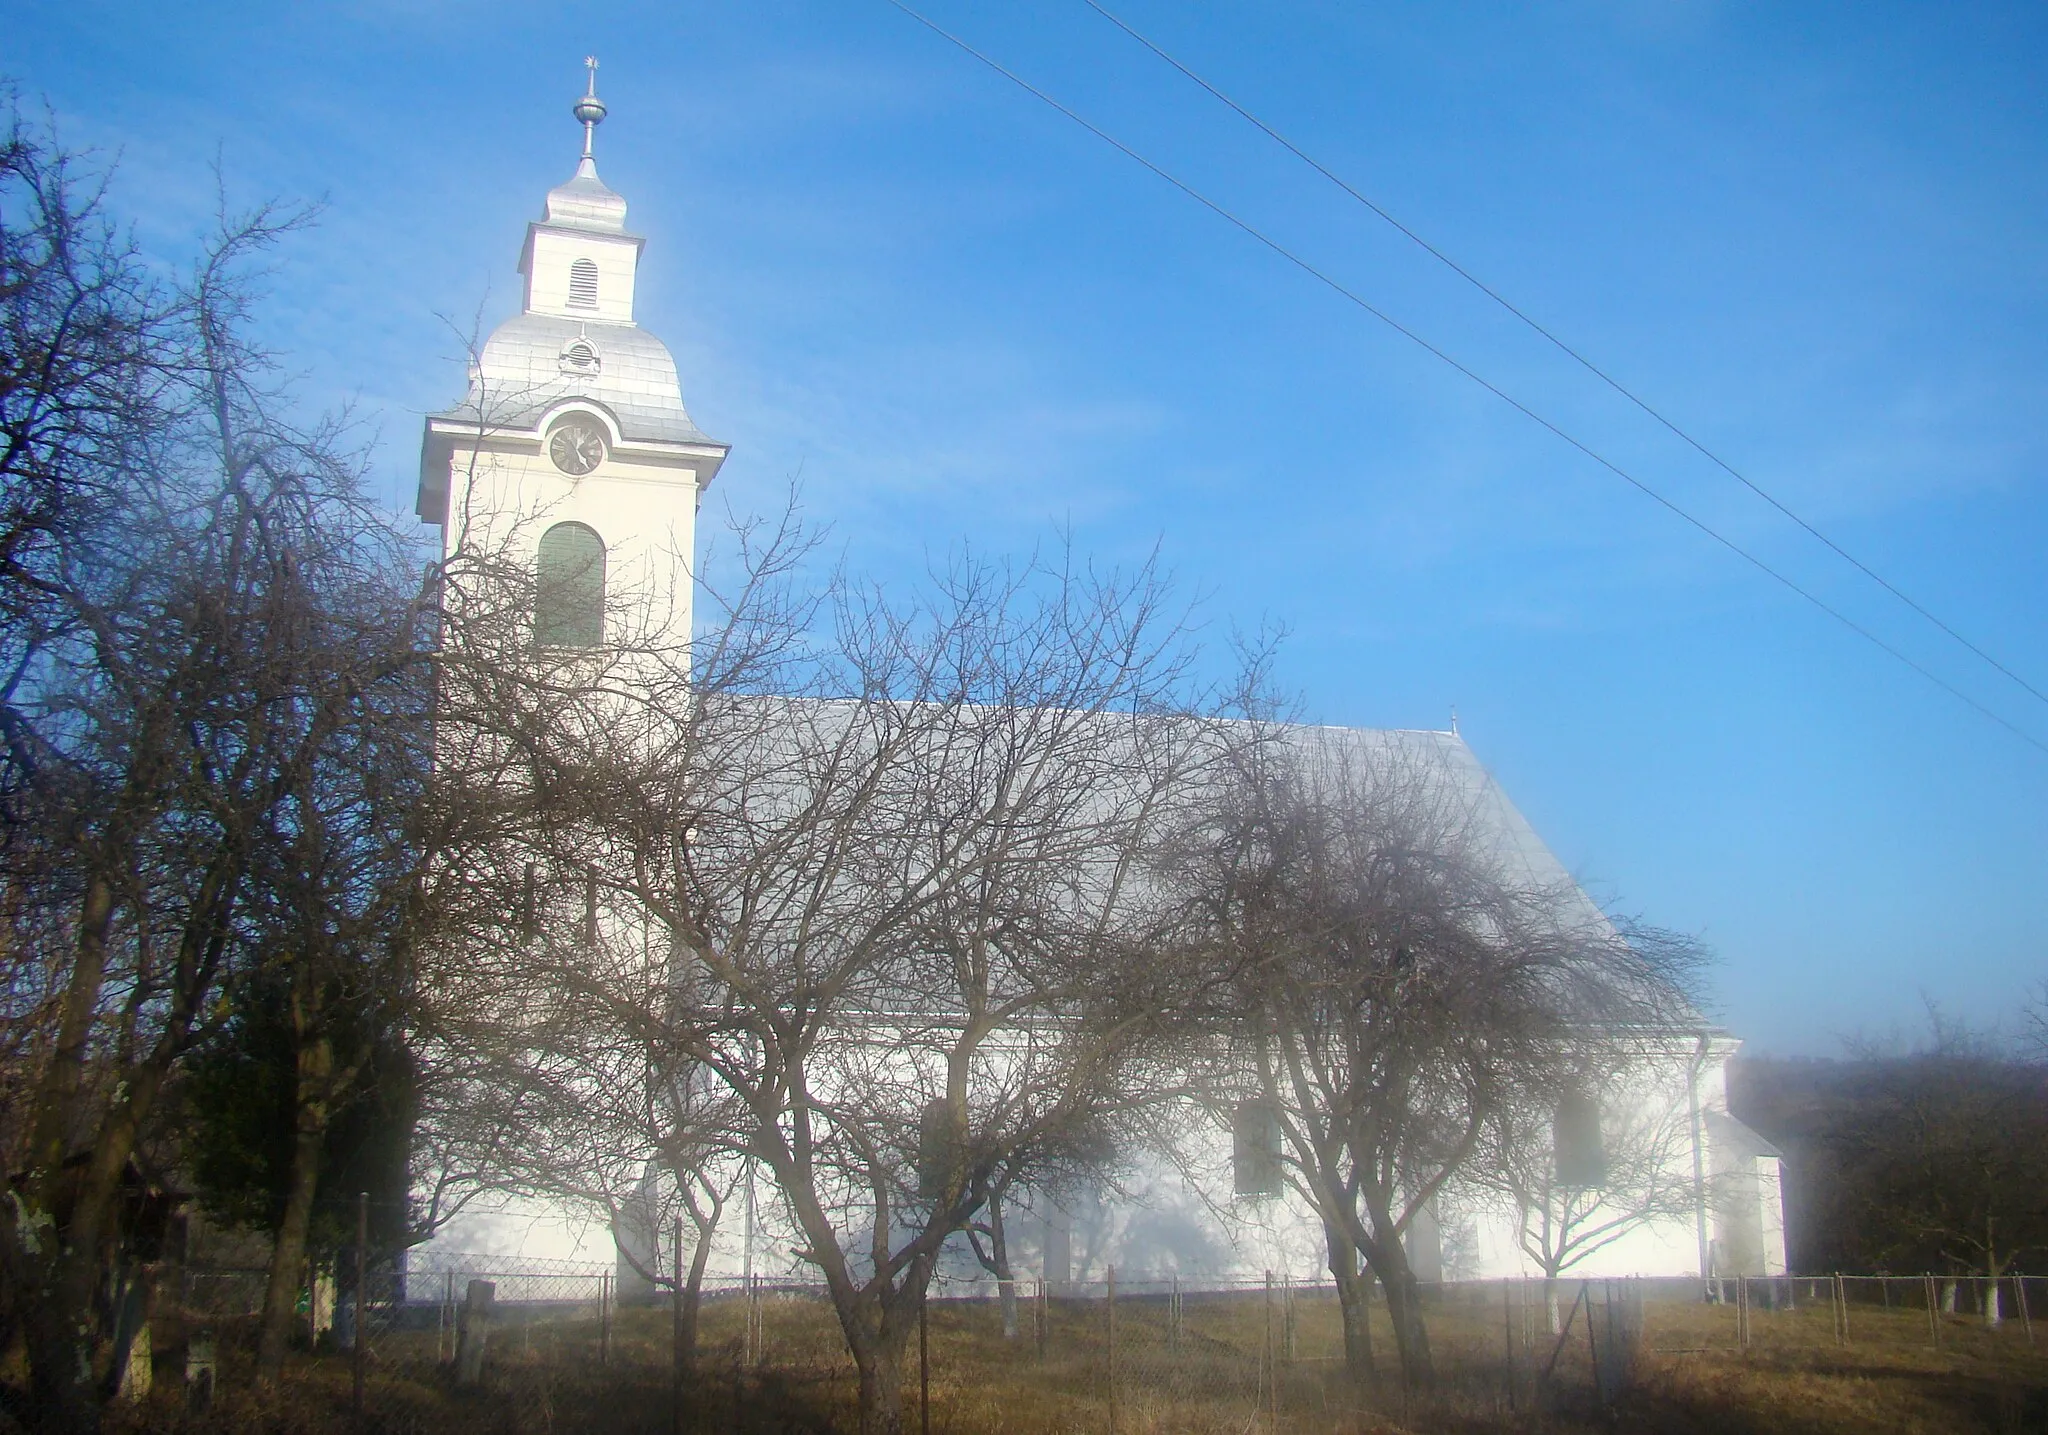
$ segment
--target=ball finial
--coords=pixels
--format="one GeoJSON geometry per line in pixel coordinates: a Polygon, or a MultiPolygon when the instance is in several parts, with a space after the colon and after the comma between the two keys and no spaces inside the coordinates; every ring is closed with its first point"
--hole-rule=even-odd
{"type": "Polygon", "coordinates": [[[572,114],[585,129],[584,159],[591,159],[595,126],[603,120],[608,112],[606,106],[596,94],[596,74],[598,62],[595,56],[588,56],[585,61],[588,72],[588,83],[585,96],[579,98],[572,107],[572,114]]]}

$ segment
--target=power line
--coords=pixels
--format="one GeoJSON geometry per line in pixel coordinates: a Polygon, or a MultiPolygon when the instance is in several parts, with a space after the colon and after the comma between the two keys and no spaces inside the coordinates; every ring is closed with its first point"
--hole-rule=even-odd
{"type": "Polygon", "coordinates": [[[1581,352],[1354,186],[1096,0],[1082,0],[1089,7],[1434,258],[1615,392],[1943,633],[2038,700],[2048,704],[2048,695],[1865,563],[1581,352]]]}
{"type": "Polygon", "coordinates": [[[1946,693],[2046,755],[2047,744],[1974,699],[1588,445],[1289,248],[1101,128],[901,0],[885,2],[1051,108],[1388,327],[1619,478],[1768,577],[1946,693]]]}

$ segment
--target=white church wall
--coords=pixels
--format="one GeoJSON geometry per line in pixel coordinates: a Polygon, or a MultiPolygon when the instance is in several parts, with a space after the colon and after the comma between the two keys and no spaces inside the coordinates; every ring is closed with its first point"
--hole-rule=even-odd
{"type": "MultiPolygon", "coordinates": [[[[608,642],[660,635],[677,644],[690,635],[695,522],[699,497],[725,452],[704,438],[666,444],[628,435],[620,415],[635,409],[681,434],[692,434],[668,351],[630,324],[640,244],[605,218],[590,227],[535,225],[530,234],[526,329],[516,329],[475,377],[472,396],[480,413],[519,412],[518,424],[463,428],[459,411],[431,420],[421,511],[436,512],[430,494],[445,493],[444,551],[469,547],[530,565],[549,526],[576,521],[598,533],[607,552],[608,642]],[[601,422],[610,441],[602,464],[580,479],[561,472],[545,452],[547,425],[572,410],[601,422]],[[591,321],[588,336],[602,363],[587,377],[558,374],[555,349],[572,331],[530,315],[591,321]],[[570,273],[578,257],[598,265],[597,307],[570,305],[570,273]],[[576,390],[541,407],[533,393],[576,390]]],[[[1175,1153],[1136,1152],[1114,1185],[1061,1193],[1022,1191],[1010,1203],[1010,1238],[1020,1277],[1097,1282],[1114,1263],[1121,1279],[1229,1282],[1323,1277],[1326,1256],[1320,1222],[1297,1194],[1244,1199],[1234,1194],[1231,1133],[1218,1122],[1195,1120],[1175,1153]]],[[[476,1242],[514,1258],[617,1260],[621,1242],[642,1265],[666,1234],[627,1224],[614,1236],[601,1212],[537,1200],[509,1200],[475,1212],[436,1239],[444,1249],[476,1242]]],[[[1455,733],[1329,733],[1346,749],[1430,761],[1486,812],[1500,847],[1540,885],[1570,879],[1455,733]]],[[[1417,1243],[1418,1263],[1453,1279],[1528,1274],[1536,1268],[1516,1240],[1517,1214],[1497,1199],[1454,1188],[1443,1193],[1417,1243]]],[[[1717,1247],[1762,1271],[1783,1268],[1783,1223],[1776,1157],[1730,1139],[1699,1155],[1721,1190],[1735,1193],[1713,1212],[1717,1247]]],[[[730,1210],[715,1239],[710,1278],[811,1278],[795,1229],[764,1171],[730,1210]]],[[[1701,1265],[1696,1217],[1687,1214],[1648,1221],[1568,1269],[1571,1276],[1695,1274],[1701,1265]]],[[[1685,1095],[1706,1115],[1726,1121],[1725,1061],[1734,1044],[1722,1040],[1685,1095]]],[[[639,941],[651,966],[667,960],[633,913],[602,912],[603,935],[615,946],[639,941]]],[[[929,1088],[931,1072],[901,1051],[874,1064],[905,1090],[929,1088]]],[[[1668,1060],[1655,1058],[1645,1079],[1621,1088],[1639,1100],[1671,1100],[1668,1060]]],[[[949,1242],[948,1276],[968,1281],[979,1271],[960,1236],[949,1242]]],[[[624,201],[595,190],[623,220],[624,201]]]]}

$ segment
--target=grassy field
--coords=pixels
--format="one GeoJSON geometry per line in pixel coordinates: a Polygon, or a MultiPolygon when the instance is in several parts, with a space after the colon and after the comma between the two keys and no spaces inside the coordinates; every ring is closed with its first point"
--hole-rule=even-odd
{"type": "MultiPolygon", "coordinates": [[[[1937,1349],[1924,1311],[1852,1307],[1849,1342],[1840,1344],[1828,1305],[1752,1314],[1750,1348],[1739,1348],[1733,1308],[1674,1299],[1648,1302],[1635,1384],[1609,1408],[1595,1400],[1582,1320],[1559,1346],[1534,1310],[1512,1320],[1497,1289],[1446,1293],[1429,1314],[1440,1379],[1428,1393],[1399,1388],[1383,1311],[1375,1311],[1379,1384],[1356,1389],[1340,1369],[1337,1312],[1327,1295],[1305,1293],[1294,1301],[1292,1356],[1285,1305],[1257,1294],[1188,1298],[1177,1334],[1163,1298],[1118,1301],[1113,1412],[1108,1314],[1102,1301],[1050,1303],[1042,1352],[1028,1304],[1019,1341],[1005,1341],[992,1304],[935,1301],[930,1315],[930,1430],[936,1435],[1049,1435],[1053,1432],[1162,1432],[1274,1432],[1290,1435],[1376,1431],[1788,1432],[1794,1434],[2048,1431],[2048,1362],[2015,1323],[1993,1332],[1971,1318],[1944,1317],[1937,1349]],[[1511,1324],[1517,1353],[1511,1386],[1506,1354],[1511,1324]]],[[[448,1430],[533,1435],[669,1431],[671,1402],[667,1313],[634,1309],[621,1313],[602,1365],[595,1314],[582,1311],[499,1330],[484,1391],[455,1392],[438,1368],[435,1331],[395,1333],[373,1342],[365,1430],[393,1435],[448,1430]]],[[[684,1427],[693,1431],[852,1431],[853,1373],[828,1309],[809,1297],[767,1297],[760,1308],[762,1363],[747,1360],[744,1304],[730,1299],[707,1306],[698,1370],[687,1391],[684,1427]]],[[[326,1434],[349,1429],[350,1368],[346,1356],[298,1357],[283,1388],[261,1399],[247,1392],[247,1353],[238,1332],[222,1327],[222,1395],[203,1421],[185,1414],[172,1386],[178,1355],[166,1349],[156,1396],[123,1412],[116,1429],[326,1434]]],[[[921,1430],[915,1343],[906,1370],[908,1429],[921,1430]]]]}

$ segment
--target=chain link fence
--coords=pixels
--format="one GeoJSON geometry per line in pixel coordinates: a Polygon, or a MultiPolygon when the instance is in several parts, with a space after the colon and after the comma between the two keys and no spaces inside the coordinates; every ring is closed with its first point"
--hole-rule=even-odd
{"type": "MultiPolygon", "coordinates": [[[[668,1288],[622,1305],[609,1267],[482,1256],[338,1251],[311,1258],[296,1306],[289,1387],[310,1428],[365,1431],[795,1429],[851,1424],[855,1374],[823,1288],[795,1281],[707,1280],[690,1358],[680,1359],[683,1324],[668,1288]]],[[[1113,1274],[1093,1282],[1015,1281],[1009,1320],[994,1282],[938,1279],[905,1360],[906,1417],[923,1431],[1042,1430],[1236,1432],[1329,1429],[1372,1412],[1403,1417],[1409,1402],[1384,1297],[1374,1292],[1364,1310],[1368,1368],[1349,1368],[1343,1316],[1332,1286],[1275,1275],[1249,1282],[1122,1279],[1113,1274]]],[[[1481,1414],[1595,1408],[1625,1399],[1645,1359],[1838,1349],[1862,1342],[2031,1349],[2031,1309],[2048,1291],[2039,1280],[1924,1276],[1502,1281],[1426,1285],[1420,1292],[1434,1370],[1430,1400],[1481,1414]]],[[[159,1361],[200,1354],[223,1399],[248,1381],[266,1278],[261,1270],[185,1269],[171,1302],[159,1302],[159,1361]]]]}

